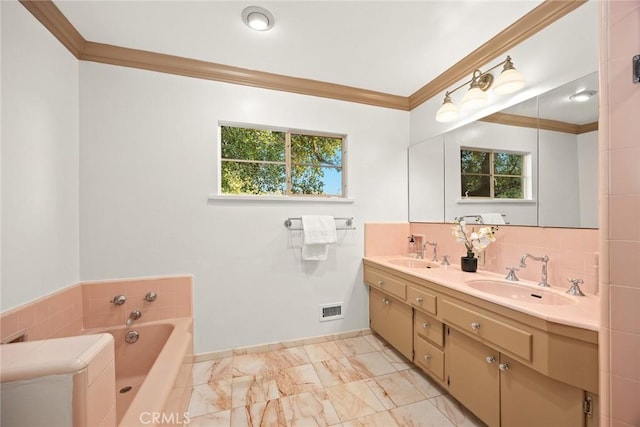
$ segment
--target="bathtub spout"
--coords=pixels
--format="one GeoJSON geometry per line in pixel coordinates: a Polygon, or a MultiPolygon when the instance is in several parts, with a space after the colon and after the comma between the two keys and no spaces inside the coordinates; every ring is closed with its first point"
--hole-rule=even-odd
{"type": "Polygon", "coordinates": [[[134,310],[130,313],[129,317],[126,322],[126,326],[131,326],[134,320],[138,320],[142,315],[141,311],[139,310],[134,310]]]}

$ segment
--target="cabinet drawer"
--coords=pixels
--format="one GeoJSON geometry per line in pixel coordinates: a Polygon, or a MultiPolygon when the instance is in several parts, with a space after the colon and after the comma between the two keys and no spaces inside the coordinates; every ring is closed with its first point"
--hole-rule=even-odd
{"type": "Polygon", "coordinates": [[[463,307],[446,300],[441,300],[440,305],[440,312],[445,323],[458,326],[463,330],[485,340],[493,343],[528,361],[532,361],[532,333],[519,329],[501,321],[488,315],[482,314],[474,310],[463,307]]]}
{"type": "Polygon", "coordinates": [[[424,310],[432,314],[436,314],[436,296],[424,290],[409,286],[407,289],[407,301],[417,308],[424,310]]]}
{"type": "Polygon", "coordinates": [[[444,353],[439,349],[425,340],[418,336],[414,342],[415,358],[414,362],[424,369],[432,374],[442,381],[444,381],[444,353]]]}
{"type": "Polygon", "coordinates": [[[371,268],[364,268],[364,281],[371,286],[381,290],[384,292],[402,299],[402,300],[406,300],[406,284],[399,280],[371,268]]]}
{"type": "Polygon", "coordinates": [[[437,320],[423,313],[416,311],[415,316],[414,329],[419,336],[427,339],[437,345],[442,347],[444,343],[444,331],[443,324],[437,320]]]}

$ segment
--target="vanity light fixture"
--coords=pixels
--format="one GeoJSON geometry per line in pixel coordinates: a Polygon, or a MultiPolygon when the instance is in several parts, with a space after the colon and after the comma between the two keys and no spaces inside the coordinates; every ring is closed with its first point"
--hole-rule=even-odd
{"type": "Polygon", "coordinates": [[[509,55],[505,60],[483,72],[478,69],[474,71],[470,80],[445,93],[445,98],[443,104],[436,114],[436,120],[440,122],[449,122],[455,120],[459,117],[459,110],[451,100],[451,95],[458,90],[470,83],[469,89],[465,94],[461,102],[463,108],[478,108],[485,105],[488,101],[488,96],[486,92],[492,85],[496,93],[503,94],[512,93],[521,89],[525,83],[524,78],[515,68],[509,55]],[[504,65],[502,72],[494,82],[494,76],[489,72],[503,65],[504,65]]]}
{"type": "Polygon", "coordinates": [[[597,91],[591,90],[584,90],[570,96],[569,99],[573,101],[580,102],[585,102],[589,100],[592,97],[597,94],[597,91]]]}
{"type": "Polygon", "coordinates": [[[275,23],[275,19],[273,15],[267,10],[261,7],[257,6],[249,6],[242,11],[241,15],[244,23],[249,27],[255,30],[260,31],[265,31],[271,29],[275,23]]]}

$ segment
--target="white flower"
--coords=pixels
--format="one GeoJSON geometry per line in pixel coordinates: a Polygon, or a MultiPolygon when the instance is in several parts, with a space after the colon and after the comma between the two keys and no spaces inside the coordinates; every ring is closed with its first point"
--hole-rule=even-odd
{"type": "Polygon", "coordinates": [[[459,221],[452,228],[452,233],[456,240],[456,241],[464,243],[468,252],[472,252],[474,249],[483,250],[492,242],[496,240],[495,235],[495,227],[481,227],[477,232],[473,230],[468,235],[468,230],[464,221],[459,221]]]}

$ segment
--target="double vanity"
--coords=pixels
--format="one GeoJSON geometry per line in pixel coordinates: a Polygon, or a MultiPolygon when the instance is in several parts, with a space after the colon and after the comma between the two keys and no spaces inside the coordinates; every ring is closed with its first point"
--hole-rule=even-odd
{"type": "Polygon", "coordinates": [[[416,365],[489,426],[517,427],[536,426],[576,427],[597,425],[599,300],[592,295],[574,296],[559,288],[542,288],[529,281],[509,281],[494,273],[479,271],[475,273],[462,272],[457,264],[446,266],[426,260],[389,256],[364,257],[364,282],[369,288],[370,328],[416,365]]]}

